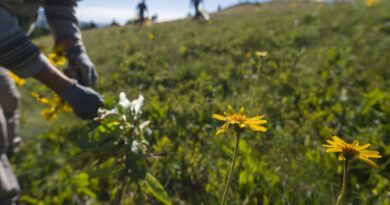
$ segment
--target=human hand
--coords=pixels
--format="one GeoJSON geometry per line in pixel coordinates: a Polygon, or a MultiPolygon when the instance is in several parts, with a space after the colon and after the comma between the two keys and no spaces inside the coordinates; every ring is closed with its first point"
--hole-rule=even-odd
{"type": "Polygon", "coordinates": [[[92,89],[87,87],[83,87],[83,86],[77,84],[73,84],[69,89],[64,92],[60,94],[60,97],[72,107],[75,114],[82,119],[92,119],[96,117],[97,117],[98,110],[102,105],[103,107],[103,99],[101,95],[92,89]]]}
{"type": "Polygon", "coordinates": [[[98,76],[94,65],[88,56],[85,49],[82,45],[76,45],[66,50],[66,52],[69,63],[69,66],[64,72],[68,77],[76,79],[81,85],[90,87],[94,86],[98,76]]]}

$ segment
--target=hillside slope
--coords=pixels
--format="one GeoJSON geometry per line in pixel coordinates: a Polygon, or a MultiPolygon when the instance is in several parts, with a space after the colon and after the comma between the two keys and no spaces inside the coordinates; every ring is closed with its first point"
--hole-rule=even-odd
{"type": "MultiPolygon", "coordinates": [[[[333,204],[340,189],[340,179],[341,169],[335,155],[326,154],[321,146],[329,136],[336,134],[351,142],[354,138],[364,143],[371,143],[374,150],[378,150],[385,156],[377,161],[382,168],[375,170],[358,161],[352,162],[349,196],[346,200],[352,204],[390,204],[390,135],[390,13],[390,2],[382,1],[378,6],[368,7],[361,3],[345,4],[286,3],[282,2],[232,8],[212,16],[212,22],[200,23],[184,20],[159,24],[143,28],[131,26],[84,31],[84,40],[90,54],[100,73],[97,90],[103,93],[109,105],[116,99],[120,91],[125,91],[132,99],[141,94],[145,96],[144,117],[151,120],[151,132],[148,137],[153,151],[166,153],[165,158],[150,161],[151,171],[165,186],[174,204],[219,204],[233,148],[232,132],[215,138],[215,129],[222,124],[211,119],[212,113],[223,113],[228,103],[237,109],[244,105],[249,116],[265,113],[269,130],[265,135],[246,132],[240,145],[240,155],[230,191],[229,204],[333,204]],[[254,55],[254,51],[267,51],[269,55],[261,59],[254,55]]],[[[99,178],[92,177],[97,166],[93,154],[85,152],[77,146],[77,140],[84,137],[89,125],[80,122],[71,115],[62,115],[55,124],[43,122],[31,98],[25,96],[23,104],[23,118],[22,133],[26,141],[14,162],[24,191],[24,200],[28,205],[40,201],[45,204],[108,204],[113,198],[120,182],[109,173],[99,178]],[[88,176],[81,185],[73,181],[81,172],[88,176]]],[[[135,182],[125,193],[125,204],[159,204],[153,198],[139,190],[135,182]]],[[[51,46],[50,37],[44,37],[34,41],[48,51],[51,46]]],[[[38,86],[33,81],[27,88],[38,86]]],[[[21,90],[28,95],[26,87],[21,90]]]]}

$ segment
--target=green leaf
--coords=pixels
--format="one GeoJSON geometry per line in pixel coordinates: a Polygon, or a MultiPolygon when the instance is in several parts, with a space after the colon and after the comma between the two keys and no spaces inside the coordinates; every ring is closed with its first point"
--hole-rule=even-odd
{"type": "Polygon", "coordinates": [[[145,179],[146,175],[147,169],[146,161],[142,150],[142,144],[135,140],[132,143],[131,147],[128,146],[127,153],[126,163],[129,168],[133,174],[137,177],[141,179],[145,179]]]}
{"type": "Polygon", "coordinates": [[[165,189],[157,179],[152,175],[148,173],[146,175],[145,181],[147,186],[147,190],[152,194],[153,194],[155,198],[165,205],[171,205],[172,203],[169,198],[169,196],[165,189]]]}
{"type": "Polygon", "coordinates": [[[83,172],[73,177],[72,182],[72,184],[77,186],[78,188],[82,188],[86,187],[90,185],[89,180],[89,175],[86,173],[83,172]]]}
{"type": "Polygon", "coordinates": [[[87,137],[80,138],[76,143],[78,147],[79,147],[84,150],[93,149],[101,149],[104,147],[112,147],[116,145],[114,143],[120,134],[120,131],[115,123],[110,123],[106,125],[101,125],[95,128],[93,131],[89,132],[87,137]]]}

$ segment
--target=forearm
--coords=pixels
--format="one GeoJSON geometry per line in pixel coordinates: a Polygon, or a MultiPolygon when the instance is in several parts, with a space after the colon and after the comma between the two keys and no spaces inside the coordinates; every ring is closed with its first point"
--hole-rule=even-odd
{"type": "Polygon", "coordinates": [[[75,83],[75,82],[66,76],[55,68],[50,65],[48,65],[48,66],[33,76],[36,79],[54,91],[58,94],[60,94],[67,90],[71,85],[75,83]]]}
{"type": "Polygon", "coordinates": [[[67,42],[71,40],[73,44],[81,43],[81,33],[78,21],[75,14],[75,9],[76,5],[74,0],[45,0],[44,8],[47,19],[50,26],[54,34],[56,44],[67,42]]]}

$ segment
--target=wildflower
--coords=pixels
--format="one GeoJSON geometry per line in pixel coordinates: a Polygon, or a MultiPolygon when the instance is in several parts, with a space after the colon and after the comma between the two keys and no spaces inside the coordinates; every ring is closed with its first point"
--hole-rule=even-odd
{"type": "Polygon", "coordinates": [[[48,121],[52,122],[52,121],[56,120],[61,112],[71,112],[72,108],[58,96],[56,95],[52,98],[47,98],[42,95],[35,92],[31,92],[32,96],[34,97],[36,101],[42,104],[47,106],[46,108],[42,109],[41,113],[40,113],[42,117],[48,121]]]}
{"type": "Polygon", "coordinates": [[[66,103],[65,102],[62,108],[63,111],[67,113],[72,112],[73,108],[72,110],[72,106],[71,108],[70,105],[66,103]]]}
{"type": "Polygon", "coordinates": [[[377,164],[368,158],[381,158],[379,152],[375,151],[367,150],[367,148],[371,146],[368,144],[359,145],[359,142],[355,139],[352,144],[349,144],[344,141],[338,137],[333,135],[332,140],[327,140],[327,144],[323,144],[322,146],[326,148],[326,152],[333,152],[340,153],[339,158],[340,161],[351,160],[356,157],[357,158],[362,160],[366,163],[373,167],[378,168],[379,168],[377,164]]]}
{"type": "Polygon", "coordinates": [[[245,110],[242,106],[238,114],[233,110],[232,106],[228,105],[228,112],[224,112],[224,116],[217,114],[212,114],[212,118],[227,122],[223,126],[218,129],[216,135],[226,132],[231,124],[235,129],[236,135],[232,163],[228,174],[226,183],[223,195],[221,204],[224,205],[226,202],[228,191],[229,186],[237,157],[238,155],[238,151],[239,147],[240,137],[245,128],[245,127],[249,126],[252,130],[256,131],[265,132],[268,130],[260,125],[267,123],[267,121],[261,119],[265,116],[258,116],[249,118],[244,115],[245,110]]]}
{"type": "Polygon", "coordinates": [[[268,131],[266,130],[268,129],[260,125],[267,123],[267,121],[262,119],[265,115],[249,118],[244,115],[245,110],[242,106],[239,112],[240,113],[236,113],[230,105],[228,105],[228,112],[224,112],[224,116],[217,114],[213,114],[212,117],[217,120],[226,121],[226,122],[223,126],[218,129],[216,135],[218,135],[224,132],[226,132],[230,125],[233,125],[236,129],[241,130],[248,126],[255,131],[264,132],[268,131]]]}
{"type": "Polygon", "coordinates": [[[245,53],[245,58],[249,59],[250,58],[252,57],[252,53],[253,52],[249,51],[245,53]]]}
{"type": "Polygon", "coordinates": [[[10,77],[17,85],[22,86],[26,84],[26,80],[17,76],[17,75],[11,72],[9,72],[9,75],[10,77]]]}
{"type": "Polygon", "coordinates": [[[155,35],[151,33],[148,34],[148,39],[150,40],[154,40],[155,39],[155,35]]]}
{"type": "Polygon", "coordinates": [[[377,5],[379,2],[379,0],[365,0],[365,3],[367,7],[371,7],[377,5]]]}
{"type": "Polygon", "coordinates": [[[121,92],[119,98],[120,99],[118,105],[119,105],[123,108],[127,109],[130,108],[130,109],[133,113],[137,115],[141,113],[141,107],[143,106],[144,98],[142,95],[139,95],[138,98],[132,101],[129,101],[125,93],[123,92],[121,92]]]}
{"type": "Polygon", "coordinates": [[[255,56],[260,58],[268,56],[268,52],[266,51],[256,51],[255,54],[255,56]]]}
{"type": "Polygon", "coordinates": [[[62,66],[66,64],[65,52],[63,46],[59,45],[56,45],[48,56],[50,63],[56,66],[57,67],[62,66]]]}
{"type": "Polygon", "coordinates": [[[48,99],[41,95],[35,92],[32,92],[31,94],[35,100],[41,103],[42,104],[49,104],[49,99],[48,99]]]}
{"type": "Polygon", "coordinates": [[[54,107],[49,107],[51,108],[46,108],[42,109],[41,113],[40,113],[43,118],[50,122],[52,122],[58,118],[58,113],[56,108],[54,107]]]}
{"type": "Polygon", "coordinates": [[[371,144],[367,144],[359,145],[359,141],[354,140],[352,144],[348,144],[337,136],[332,136],[331,140],[327,140],[327,144],[321,145],[326,148],[326,152],[333,152],[340,153],[339,158],[340,161],[344,161],[343,174],[342,188],[335,205],[341,205],[343,199],[346,194],[348,179],[348,167],[349,161],[356,157],[362,160],[368,164],[376,168],[379,168],[377,164],[368,158],[382,158],[377,151],[366,150],[371,144]]]}

